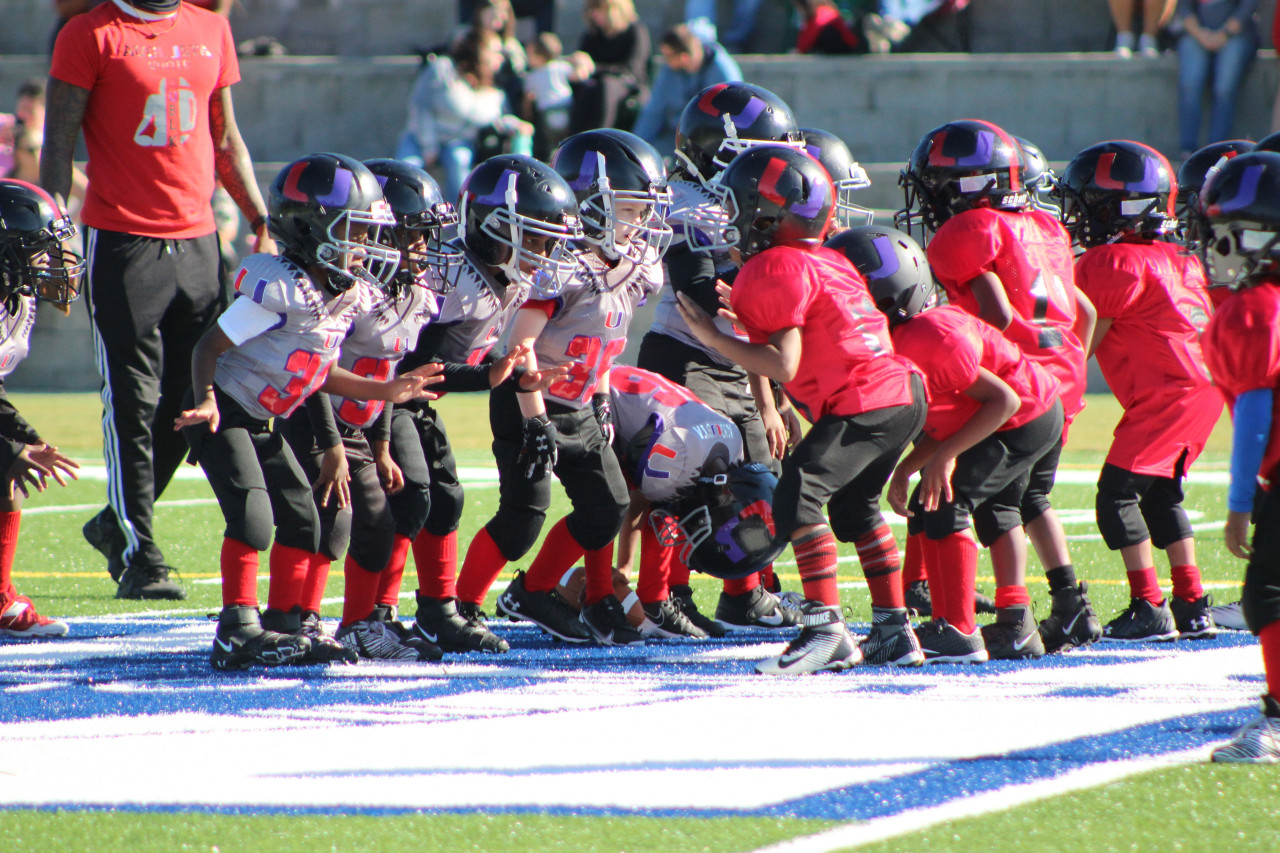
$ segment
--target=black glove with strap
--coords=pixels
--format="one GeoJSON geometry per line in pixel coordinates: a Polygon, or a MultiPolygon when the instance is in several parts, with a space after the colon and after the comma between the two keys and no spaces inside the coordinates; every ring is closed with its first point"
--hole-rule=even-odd
{"type": "Polygon", "coordinates": [[[607,443],[612,445],[615,434],[615,428],[611,405],[611,400],[609,394],[594,394],[592,400],[592,409],[596,420],[599,425],[607,443]]]}
{"type": "Polygon", "coordinates": [[[518,470],[522,471],[527,479],[537,479],[543,476],[548,468],[555,465],[557,458],[557,431],[546,414],[542,413],[525,419],[521,447],[516,461],[518,470]]]}

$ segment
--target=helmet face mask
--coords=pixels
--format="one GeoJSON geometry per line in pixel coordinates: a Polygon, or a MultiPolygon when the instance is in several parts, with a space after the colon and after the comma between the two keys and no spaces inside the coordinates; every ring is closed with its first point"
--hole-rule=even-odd
{"type": "Polygon", "coordinates": [[[1238,287],[1249,286],[1264,276],[1272,276],[1280,271],[1280,154],[1268,151],[1254,151],[1220,161],[1207,177],[1199,197],[1200,229],[1205,238],[1199,248],[1210,281],[1213,285],[1238,287]]]}
{"type": "Polygon", "coordinates": [[[827,233],[834,210],[834,189],[826,170],[808,154],[787,146],[761,146],[737,158],[723,174],[716,190],[724,210],[738,235],[736,247],[744,260],[766,249],[779,245],[817,245],[827,233]]]}
{"type": "Polygon", "coordinates": [[[458,216],[452,204],[445,200],[435,180],[423,170],[410,164],[391,159],[375,159],[364,162],[378,181],[396,222],[390,233],[392,246],[400,252],[400,263],[388,285],[388,291],[394,296],[413,286],[421,286],[438,293],[446,293],[449,288],[445,271],[450,263],[461,257],[461,251],[446,242],[446,230],[457,226],[458,216]]]}
{"type": "Polygon", "coordinates": [[[392,242],[396,221],[375,177],[364,164],[342,154],[320,153],[301,158],[283,168],[270,186],[268,228],[273,237],[285,247],[285,253],[306,266],[324,269],[327,286],[334,292],[344,292],[359,281],[378,288],[386,287],[397,271],[401,255],[392,242]]]}
{"type": "Polygon", "coordinates": [[[1179,238],[1191,253],[1198,253],[1204,236],[1199,227],[1201,221],[1198,215],[1199,194],[1211,175],[1227,160],[1256,149],[1254,143],[1244,140],[1228,140],[1210,144],[1192,154],[1180,167],[1177,173],[1177,189],[1175,209],[1178,222],[1179,238]]]}
{"type": "Polygon", "coordinates": [[[52,197],[38,187],[18,180],[0,180],[0,298],[8,299],[16,295],[29,296],[53,304],[65,312],[79,296],[85,268],[84,258],[64,245],[76,236],[76,228],[70,217],[61,211],[52,197]]]}
{"type": "Polygon", "coordinates": [[[686,105],[679,119],[675,145],[675,158],[692,178],[709,187],[717,177],[738,155],[760,145],[783,144],[802,150],[804,143],[790,107],[772,91],[748,83],[734,82],[716,84],[703,90],[686,105]]]}
{"type": "Polygon", "coordinates": [[[1061,220],[1078,244],[1086,248],[1106,244],[1127,235],[1138,235],[1155,238],[1172,235],[1178,226],[1173,207],[1177,186],[1168,161],[1157,151],[1139,143],[1126,140],[1114,140],[1086,148],[1069,163],[1057,185],[1055,195],[1061,202],[1061,220]]]}
{"type": "Polygon", "coordinates": [[[528,283],[535,298],[549,299],[558,296],[578,272],[578,261],[567,243],[583,236],[574,195],[567,183],[549,166],[523,155],[501,155],[481,163],[468,176],[461,189],[459,214],[465,245],[481,262],[502,270],[510,281],[528,283]]]}
{"type": "Polygon", "coordinates": [[[1014,139],[1019,149],[1020,179],[1028,194],[1028,203],[1031,208],[1050,214],[1055,218],[1061,218],[1061,208],[1056,199],[1056,177],[1039,147],[1024,138],[1015,136],[1014,139]]]}
{"type": "Polygon", "coordinates": [[[854,203],[855,192],[871,186],[871,181],[865,170],[853,157],[847,145],[834,134],[819,129],[803,128],[799,131],[804,141],[804,150],[826,169],[835,189],[835,221],[841,228],[848,228],[872,225],[874,218],[873,210],[854,203]]]}

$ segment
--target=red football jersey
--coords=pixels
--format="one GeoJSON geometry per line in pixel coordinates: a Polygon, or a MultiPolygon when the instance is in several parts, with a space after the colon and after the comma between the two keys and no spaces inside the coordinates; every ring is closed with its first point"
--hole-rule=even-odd
{"type": "Polygon", "coordinates": [[[91,91],[82,123],[88,151],[88,189],[81,216],[85,223],[96,228],[152,237],[182,239],[207,235],[216,230],[210,202],[214,189],[215,163],[209,120],[209,100],[215,91],[239,81],[238,65],[230,29],[225,17],[183,3],[174,17],[152,22],[127,15],[113,3],[107,3],[69,20],[57,38],[50,73],[53,78],[91,91]]]}
{"type": "MultiPolygon", "coordinates": [[[[1209,322],[1202,339],[1205,362],[1214,380],[1230,407],[1240,395],[1253,390],[1265,388],[1280,389],[1280,276],[1235,293],[1222,304],[1209,322]]],[[[1270,488],[1280,462],[1280,392],[1274,395],[1270,434],[1258,477],[1264,488],[1270,488]]]]}
{"type": "Polygon", "coordinates": [[[732,288],[731,306],[752,343],[766,343],[774,332],[798,326],[802,337],[802,354],[796,377],[784,387],[799,409],[811,422],[826,415],[850,416],[875,409],[911,404],[910,374],[915,368],[909,361],[894,354],[886,318],[875,308],[862,277],[843,254],[824,248],[811,251],[790,247],[773,247],[753,257],[741,268],[732,288]]]}
{"type": "Polygon", "coordinates": [[[941,441],[958,431],[979,409],[980,403],[964,393],[978,378],[979,368],[985,368],[1007,383],[1023,403],[1000,429],[1005,430],[1022,426],[1050,409],[1058,396],[1059,382],[1048,372],[1025,357],[1017,347],[997,330],[957,307],[944,305],[921,313],[892,330],[892,339],[897,353],[913,361],[925,374],[929,396],[929,408],[924,430],[931,437],[941,441]]]}
{"type": "Polygon", "coordinates": [[[945,288],[950,302],[976,315],[979,305],[967,283],[986,271],[1000,277],[1014,317],[1004,334],[1027,355],[1059,379],[1067,424],[1082,408],[1086,382],[1086,350],[1072,330],[1077,316],[1074,288],[1073,258],[1069,235],[1058,221],[1040,211],[1014,212],[980,207],[960,213],[944,223],[927,245],[928,262],[945,288]]]}
{"type": "Polygon", "coordinates": [[[1125,410],[1116,430],[1106,462],[1136,473],[1169,477],[1185,450],[1187,467],[1196,460],[1221,414],[1220,394],[1214,389],[1204,362],[1199,339],[1212,313],[1200,261],[1169,242],[1150,242],[1118,242],[1088,249],[1076,262],[1076,284],[1096,306],[1099,319],[1112,319],[1112,325],[1096,350],[1097,361],[1111,389],[1125,410]]]}

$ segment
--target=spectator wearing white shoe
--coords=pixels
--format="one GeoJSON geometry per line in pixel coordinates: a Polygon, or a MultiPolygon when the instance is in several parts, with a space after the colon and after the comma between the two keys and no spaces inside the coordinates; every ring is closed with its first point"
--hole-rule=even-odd
{"type": "Polygon", "coordinates": [[[1142,20],[1142,29],[1136,40],[1133,28],[1137,0],[1109,0],[1110,11],[1116,31],[1115,54],[1122,58],[1130,58],[1135,50],[1145,57],[1154,57],[1159,55],[1157,40],[1158,33],[1169,21],[1173,13],[1177,0],[1141,0],[1142,20]]]}

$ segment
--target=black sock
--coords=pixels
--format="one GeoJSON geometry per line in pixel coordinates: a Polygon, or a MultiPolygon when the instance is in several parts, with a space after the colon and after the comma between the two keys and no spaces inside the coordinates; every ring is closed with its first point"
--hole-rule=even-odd
{"type": "Polygon", "coordinates": [[[1060,567],[1049,570],[1045,573],[1052,594],[1065,589],[1074,589],[1078,584],[1073,564],[1067,564],[1060,567]]]}

